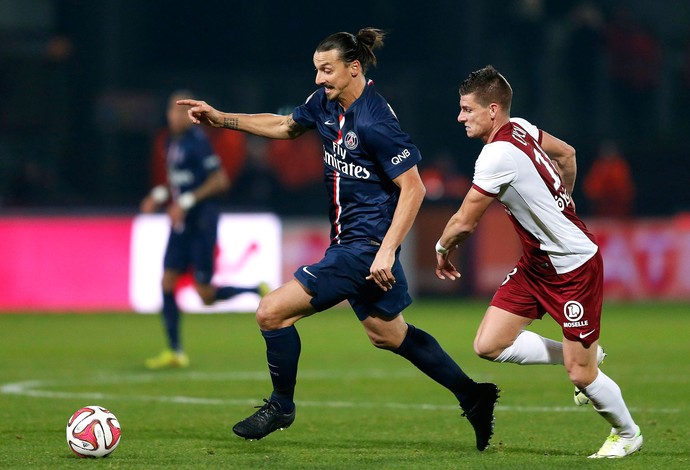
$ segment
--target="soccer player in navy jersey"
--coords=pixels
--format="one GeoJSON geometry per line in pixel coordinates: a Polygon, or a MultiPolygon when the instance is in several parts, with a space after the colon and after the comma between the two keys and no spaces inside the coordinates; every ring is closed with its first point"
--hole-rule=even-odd
{"type": "Polygon", "coordinates": [[[174,288],[181,274],[193,267],[194,286],[205,306],[245,292],[261,293],[269,289],[264,285],[245,287],[226,286],[218,287],[211,284],[214,268],[214,259],[220,210],[217,197],[229,189],[230,182],[205,133],[191,124],[184,109],[176,105],[176,99],[190,96],[189,92],[181,90],[172,94],[168,101],[167,116],[169,136],[166,145],[166,160],[169,185],[156,186],[141,202],[141,212],[150,213],[169,201],[167,210],[171,220],[171,228],[164,258],[164,269],[162,283],[163,301],[162,318],[169,346],[158,355],[146,360],[145,364],[148,369],[189,366],[189,359],[182,349],[180,334],[180,311],[176,302],[174,288]]]}
{"type": "Polygon", "coordinates": [[[177,104],[189,106],[188,113],[192,122],[242,131],[274,139],[293,139],[310,130],[317,130],[323,141],[324,179],[330,203],[331,243],[321,261],[298,268],[293,279],[263,298],[256,312],[257,321],[266,343],[268,364],[273,386],[272,395],[257,412],[234,426],[233,431],[246,439],[260,439],[274,431],[291,426],[295,417],[294,391],[301,345],[295,323],[302,318],[327,309],[345,300],[349,302],[374,346],[398,353],[454,394],[475,431],[477,449],[485,450],[493,431],[493,413],[499,390],[493,383],[477,383],[467,376],[431,335],[405,322],[401,313],[411,302],[405,275],[399,260],[400,245],[411,227],[425,195],[425,190],[417,169],[420,153],[407,134],[402,131],[393,110],[365,76],[367,66],[377,64],[373,50],[383,44],[383,31],[366,27],[355,35],[345,32],[336,33],[324,39],[317,47],[313,57],[319,89],[289,115],[223,113],[202,101],[182,100],[177,104]]]}
{"type": "Polygon", "coordinates": [[[465,128],[468,137],[481,139],[485,145],[476,161],[473,183],[457,213],[450,218],[436,246],[437,258],[436,275],[441,279],[456,280],[460,275],[448,255],[470,236],[488,207],[496,199],[503,205],[522,243],[523,255],[498,289],[479,327],[473,347],[479,356],[492,361],[522,364],[563,364],[577,391],[576,403],[591,402],[596,410],[612,427],[611,433],[602,446],[591,458],[608,458],[623,457],[641,449],[643,438],[624,401],[619,386],[598,368],[604,353],[598,345],[603,294],[603,262],[594,237],[578,217],[571,197],[576,175],[575,151],[573,147],[522,119],[509,117],[513,91],[506,79],[490,65],[471,74],[460,86],[460,113],[457,119],[465,128]],[[524,329],[534,320],[542,318],[547,311],[562,327],[563,342],[548,339],[524,329]]]}

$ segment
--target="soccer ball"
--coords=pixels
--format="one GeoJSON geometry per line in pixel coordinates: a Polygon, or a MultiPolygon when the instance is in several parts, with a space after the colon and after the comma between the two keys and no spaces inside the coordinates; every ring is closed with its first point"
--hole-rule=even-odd
{"type": "Polygon", "coordinates": [[[68,445],[73,452],[80,457],[104,457],[113,452],[120,442],[121,432],[120,425],[115,415],[103,407],[95,406],[86,406],[76,411],[69,419],[66,429],[66,437],[68,445]]]}

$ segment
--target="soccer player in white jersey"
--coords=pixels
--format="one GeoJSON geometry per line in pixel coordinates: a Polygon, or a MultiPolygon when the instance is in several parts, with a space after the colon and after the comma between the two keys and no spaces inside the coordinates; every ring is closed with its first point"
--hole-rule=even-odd
{"type": "Polygon", "coordinates": [[[441,279],[456,280],[460,275],[448,256],[471,235],[489,205],[496,199],[503,205],[522,243],[523,253],[516,266],[507,276],[495,294],[478,329],[474,344],[475,353],[486,360],[524,364],[563,364],[575,388],[590,400],[594,408],[612,427],[610,434],[598,452],[589,458],[608,458],[623,457],[641,449],[643,438],[625,403],[618,385],[597,367],[604,355],[598,344],[603,296],[603,262],[594,237],[575,213],[575,207],[571,197],[576,175],[575,151],[573,147],[522,119],[509,117],[513,91],[506,79],[490,65],[473,73],[460,85],[460,111],[458,120],[465,128],[468,137],[481,139],[485,145],[476,161],[473,183],[459,209],[449,220],[436,246],[437,265],[435,274],[441,279]],[[524,329],[534,320],[542,318],[546,312],[560,324],[563,332],[563,342],[548,339],[524,329]]]}

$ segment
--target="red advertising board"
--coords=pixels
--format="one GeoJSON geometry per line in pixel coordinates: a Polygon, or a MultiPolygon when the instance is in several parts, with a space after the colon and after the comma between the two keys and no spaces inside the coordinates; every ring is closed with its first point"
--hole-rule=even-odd
{"type": "Polygon", "coordinates": [[[17,217],[13,218],[0,218],[0,243],[3,261],[0,265],[0,310],[22,309],[57,310],[128,309],[128,256],[131,232],[131,218],[103,217],[73,217],[67,218],[37,217],[17,217]]]}
{"type": "Polygon", "coordinates": [[[604,260],[605,295],[609,298],[637,300],[648,299],[666,299],[673,300],[690,299],[690,225],[684,215],[671,219],[646,219],[623,222],[596,220],[588,220],[588,225],[597,237],[604,260]]]}
{"type": "MultiPolygon", "coordinates": [[[[0,311],[85,311],[129,310],[154,313],[159,311],[162,304],[160,285],[162,274],[162,260],[167,238],[169,222],[167,216],[161,214],[132,217],[16,217],[0,218],[0,246],[3,252],[0,267],[0,311]]],[[[271,214],[222,214],[219,227],[217,265],[213,282],[220,284],[254,285],[262,281],[276,288],[281,282],[281,231],[279,218],[271,214]]],[[[255,309],[259,298],[255,295],[244,294],[210,307],[203,306],[189,279],[182,278],[176,293],[180,307],[186,311],[250,311],[255,309]]]]}

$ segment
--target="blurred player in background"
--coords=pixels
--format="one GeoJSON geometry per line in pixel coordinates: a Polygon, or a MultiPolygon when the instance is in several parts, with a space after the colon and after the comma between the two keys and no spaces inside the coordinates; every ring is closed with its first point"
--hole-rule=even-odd
{"type": "Polygon", "coordinates": [[[635,192],[635,184],[631,167],[614,140],[606,140],[600,144],[599,152],[589,171],[585,176],[583,182],[584,195],[589,199],[590,207],[593,216],[611,219],[615,218],[626,219],[633,215],[635,192]]]}
{"type": "Polygon", "coordinates": [[[141,202],[141,212],[149,214],[168,202],[167,211],[171,221],[171,228],[164,259],[164,269],[162,282],[163,300],[162,318],[169,346],[157,356],[146,360],[145,364],[148,369],[189,366],[189,357],[183,352],[180,336],[180,312],[175,297],[175,287],[179,277],[193,266],[193,279],[195,288],[204,304],[210,305],[219,300],[224,300],[245,292],[264,293],[269,289],[262,284],[252,287],[214,286],[210,283],[214,272],[214,259],[220,210],[217,197],[229,189],[230,181],[207,136],[202,129],[194,127],[187,117],[186,111],[175,104],[177,99],[190,96],[189,91],[178,91],[173,93],[169,99],[167,110],[169,137],[166,143],[166,155],[168,185],[157,185],[141,202]]]}
{"type": "Polygon", "coordinates": [[[643,438],[624,401],[619,386],[598,368],[604,354],[598,344],[603,293],[603,262],[593,236],[576,214],[571,197],[576,175],[575,151],[571,146],[520,118],[509,118],[513,92],[506,79],[492,67],[488,66],[471,74],[461,85],[460,113],[457,120],[465,127],[468,137],[481,139],[485,145],[476,162],[473,182],[458,212],[451,217],[436,246],[437,258],[436,275],[441,279],[455,280],[460,274],[449,260],[449,254],[468,238],[491,203],[497,199],[504,205],[522,243],[523,255],[498,289],[479,327],[474,344],[475,351],[481,357],[492,361],[522,364],[563,364],[576,388],[576,404],[591,401],[596,411],[612,425],[611,434],[593,458],[624,457],[642,447],[643,438]],[[562,326],[563,343],[545,338],[524,329],[534,320],[542,318],[546,311],[562,326]]]}
{"type": "Polygon", "coordinates": [[[424,197],[425,190],[417,169],[421,157],[419,151],[404,132],[390,106],[376,91],[372,81],[365,79],[366,67],[377,64],[373,50],[383,44],[383,31],[366,27],[355,35],[344,32],[332,34],[319,44],[313,57],[319,89],[289,115],[223,113],[202,101],[182,100],[177,103],[190,107],[188,113],[192,122],[241,131],[274,139],[292,139],[314,129],[320,134],[324,148],[325,183],[330,202],[331,244],[320,262],[298,268],[295,278],[263,298],[255,315],[267,347],[267,358],[273,389],[270,399],[253,415],[235,425],[232,431],[246,439],[260,439],[272,432],[290,426],[295,418],[294,394],[301,343],[295,324],[300,319],[330,308],[345,300],[349,301],[373,345],[399,354],[455,395],[475,431],[477,449],[485,450],[493,431],[493,410],[498,397],[498,388],[492,383],[477,383],[467,376],[431,335],[405,322],[401,313],[411,302],[403,269],[399,259],[400,246],[411,227],[424,197]]]}

